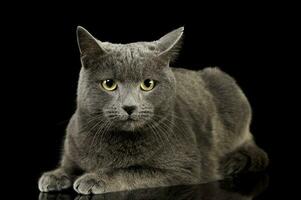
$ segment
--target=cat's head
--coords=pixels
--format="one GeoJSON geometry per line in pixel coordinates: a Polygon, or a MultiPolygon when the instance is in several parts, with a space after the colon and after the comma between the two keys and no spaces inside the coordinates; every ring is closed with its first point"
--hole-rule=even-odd
{"type": "Polygon", "coordinates": [[[127,131],[143,127],[149,122],[153,120],[157,121],[164,116],[165,113],[170,111],[175,93],[175,78],[169,64],[175,57],[178,51],[183,31],[183,27],[179,28],[152,42],[141,42],[125,44],[114,44],[107,42],[102,42],[96,39],[82,27],[77,27],[77,38],[80,51],[82,67],[78,87],[78,107],[92,115],[98,115],[105,122],[116,128],[127,131]]]}

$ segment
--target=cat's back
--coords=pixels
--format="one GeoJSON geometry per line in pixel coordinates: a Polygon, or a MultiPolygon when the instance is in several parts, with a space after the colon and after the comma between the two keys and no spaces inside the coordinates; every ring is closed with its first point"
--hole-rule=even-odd
{"type": "Polygon", "coordinates": [[[232,124],[245,118],[249,122],[251,115],[251,109],[248,101],[244,94],[233,78],[219,69],[211,67],[196,71],[180,68],[172,68],[176,79],[177,91],[177,98],[179,98],[188,105],[196,106],[201,103],[205,104],[206,107],[211,107],[212,105],[220,118],[227,127],[233,128],[234,124],[232,124]]]}
{"type": "MultiPolygon", "coordinates": [[[[175,68],[173,71],[176,79],[177,91],[176,108],[180,112],[176,112],[185,118],[189,118],[202,124],[207,120],[213,119],[218,120],[212,123],[221,125],[218,129],[223,131],[219,135],[225,139],[226,137],[230,140],[235,140],[247,134],[251,118],[251,109],[248,101],[244,94],[233,78],[217,68],[204,68],[206,69],[196,71],[179,68],[175,68]]],[[[194,126],[200,128],[200,126],[194,126]]]]}
{"type": "Polygon", "coordinates": [[[189,121],[189,128],[193,128],[193,132],[199,131],[201,129],[205,129],[202,131],[206,131],[206,125],[211,126],[207,123],[210,123],[210,119],[214,117],[215,113],[215,106],[213,101],[212,96],[209,91],[208,91],[199,71],[191,70],[180,68],[172,68],[176,81],[175,111],[175,114],[179,117],[185,120],[189,121]]]}
{"type": "Polygon", "coordinates": [[[208,102],[209,104],[212,102],[210,93],[206,87],[206,84],[202,78],[201,74],[201,70],[195,71],[197,70],[192,70],[181,68],[172,68],[176,81],[176,99],[177,101],[181,101],[183,104],[187,104],[188,107],[192,107],[194,110],[198,108],[198,106],[203,105],[201,104],[206,104],[206,107],[209,107],[208,102]]]}

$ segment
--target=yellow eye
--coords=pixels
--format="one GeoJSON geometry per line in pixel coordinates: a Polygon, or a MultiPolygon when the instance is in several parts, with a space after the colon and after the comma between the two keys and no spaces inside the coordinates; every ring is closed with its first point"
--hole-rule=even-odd
{"type": "Polygon", "coordinates": [[[104,89],[108,91],[112,91],[116,89],[117,88],[117,84],[114,80],[110,79],[106,79],[108,80],[103,80],[101,83],[101,85],[104,89]]]}
{"type": "Polygon", "coordinates": [[[150,79],[147,79],[143,81],[140,86],[142,90],[147,91],[149,91],[153,89],[155,85],[155,81],[150,79]]]}

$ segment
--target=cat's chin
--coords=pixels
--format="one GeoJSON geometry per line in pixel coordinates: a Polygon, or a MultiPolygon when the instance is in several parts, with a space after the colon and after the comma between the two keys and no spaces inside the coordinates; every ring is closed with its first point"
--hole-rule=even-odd
{"type": "Polygon", "coordinates": [[[120,129],[124,131],[134,131],[139,129],[143,127],[143,123],[139,122],[141,121],[135,120],[127,120],[123,121],[120,121],[119,126],[120,129]]]}

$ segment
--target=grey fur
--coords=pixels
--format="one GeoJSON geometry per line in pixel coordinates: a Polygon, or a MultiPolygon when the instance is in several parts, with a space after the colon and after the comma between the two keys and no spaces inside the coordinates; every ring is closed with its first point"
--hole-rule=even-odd
{"type": "Polygon", "coordinates": [[[77,110],[70,120],[67,131],[61,163],[58,169],[43,174],[39,181],[39,189],[44,192],[64,190],[72,185],[77,192],[83,194],[94,194],[142,188],[187,184],[193,184],[218,180],[230,175],[243,172],[263,170],[267,166],[268,160],[266,153],[257,147],[249,130],[251,118],[251,108],[244,94],[231,77],[216,68],[207,68],[203,70],[195,71],[179,68],[173,68],[169,66],[170,61],[175,57],[184,28],[180,28],[153,42],[141,42],[126,44],[116,44],[98,41],[82,27],[78,27],[77,33],[82,65],[78,86],[77,101],[77,110]],[[106,91],[99,86],[100,80],[112,79],[117,80],[118,88],[114,91],[106,91]],[[147,92],[140,89],[139,84],[146,79],[152,79],[157,81],[155,88],[147,92]],[[136,108],[131,116],[135,122],[124,121],[128,116],[122,106],[135,106],[136,108]]]}

